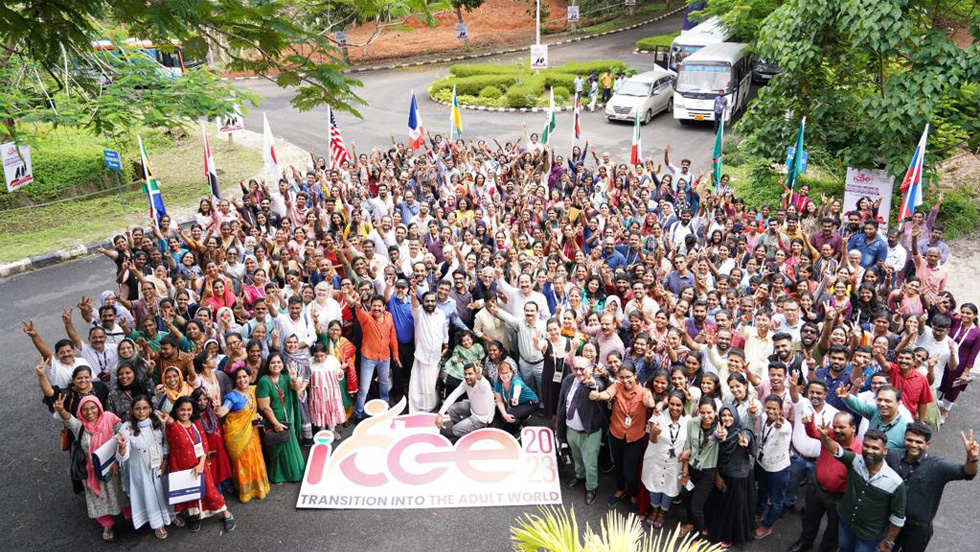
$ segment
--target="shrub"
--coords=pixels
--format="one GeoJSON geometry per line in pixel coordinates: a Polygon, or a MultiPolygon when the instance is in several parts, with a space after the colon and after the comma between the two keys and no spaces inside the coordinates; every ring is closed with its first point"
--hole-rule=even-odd
{"type": "Polygon", "coordinates": [[[508,75],[478,75],[459,78],[449,77],[436,81],[429,86],[429,94],[434,97],[437,92],[444,89],[449,90],[450,96],[454,85],[456,86],[457,94],[478,95],[482,89],[488,86],[496,86],[502,89],[509,87],[521,77],[517,73],[508,75]]]}
{"type": "Polygon", "coordinates": [[[528,70],[528,66],[521,64],[509,64],[505,65],[501,64],[484,63],[480,64],[470,63],[461,63],[450,66],[450,75],[459,78],[482,75],[519,74],[528,70]]]}
{"type": "Polygon", "coordinates": [[[492,85],[489,85],[480,90],[479,97],[485,99],[495,99],[500,98],[503,94],[502,90],[496,86],[492,85]]]}
{"type": "Polygon", "coordinates": [[[658,46],[663,47],[669,47],[674,39],[680,34],[680,30],[675,32],[651,36],[640,39],[635,44],[636,48],[642,50],[655,50],[658,46]]]}
{"type": "Polygon", "coordinates": [[[562,86],[557,86],[553,88],[556,103],[561,103],[565,100],[571,97],[571,94],[568,87],[562,86]]]}

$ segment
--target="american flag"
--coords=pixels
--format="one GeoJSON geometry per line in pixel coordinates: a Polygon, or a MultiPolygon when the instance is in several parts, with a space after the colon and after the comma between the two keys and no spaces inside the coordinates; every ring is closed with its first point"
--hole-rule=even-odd
{"type": "Polygon", "coordinates": [[[345,143],[337,125],[337,122],[333,110],[328,107],[329,117],[328,150],[329,155],[328,166],[331,168],[340,167],[344,161],[352,162],[352,159],[346,147],[345,143]]]}

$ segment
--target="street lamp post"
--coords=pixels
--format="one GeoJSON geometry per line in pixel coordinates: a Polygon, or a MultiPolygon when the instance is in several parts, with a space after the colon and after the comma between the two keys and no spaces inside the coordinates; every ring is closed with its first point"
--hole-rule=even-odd
{"type": "Polygon", "coordinates": [[[536,45],[540,45],[540,0],[536,0],[536,45]]]}

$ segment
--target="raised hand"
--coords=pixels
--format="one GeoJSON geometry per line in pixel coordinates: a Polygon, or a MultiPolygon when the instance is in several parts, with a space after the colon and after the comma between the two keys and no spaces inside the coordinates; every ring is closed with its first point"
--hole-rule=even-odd
{"type": "Polygon", "coordinates": [[[977,462],[978,458],[980,458],[980,444],[977,443],[974,438],[974,431],[972,428],[968,434],[961,432],[961,437],[965,447],[968,462],[977,462]]]}
{"type": "Polygon", "coordinates": [[[38,333],[35,328],[33,321],[30,320],[26,321],[22,321],[23,328],[23,332],[30,337],[33,338],[38,336],[38,333]]]}
{"type": "Polygon", "coordinates": [[[738,444],[743,448],[747,448],[749,444],[749,442],[748,438],[745,434],[740,432],[738,436],[738,444]]]}
{"type": "Polygon", "coordinates": [[[847,398],[850,386],[842,383],[836,388],[836,394],[840,399],[847,398]]]}

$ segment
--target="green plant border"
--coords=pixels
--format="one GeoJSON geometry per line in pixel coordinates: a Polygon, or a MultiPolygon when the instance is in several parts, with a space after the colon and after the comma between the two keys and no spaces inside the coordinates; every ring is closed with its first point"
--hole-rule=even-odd
{"type": "MultiPolygon", "coordinates": [[[[484,64],[466,63],[456,64],[450,67],[448,76],[433,82],[428,88],[429,97],[436,102],[446,103],[451,100],[452,91],[455,86],[460,105],[494,108],[520,108],[547,107],[549,99],[543,95],[549,89],[573,91],[575,74],[588,75],[592,73],[601,74],[606,71],[622,72],[629,76],[637,71],[621,60],[606,59],[587,62],[572,62],[539,71],[531,70],[526,59],[512,64],[484,64]],[[481,97],[481,91],[488,86],[498,87],[503,92],[502,96],[495,98],[481,97]]],[[[569,95],[556,95],[555,102],[557,107],[570,106],[574,98],[569,95]]]]}

